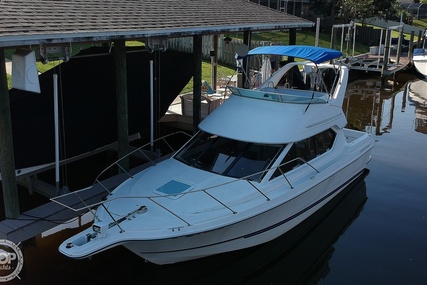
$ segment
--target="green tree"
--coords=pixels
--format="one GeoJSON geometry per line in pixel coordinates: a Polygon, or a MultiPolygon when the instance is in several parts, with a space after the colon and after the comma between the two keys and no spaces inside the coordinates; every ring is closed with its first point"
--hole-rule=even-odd
{"type": "Polygon", "coordinates": [[[363,21],[364,20],[373,16],[374,4],[374,0],[341,0],[340,13],[342,19],[344,23],[348,23],[352,20],[359,19],[363,21]]]}
{"type": "MultiPolygon", "coordinates": [[[[339,17],[344,24],[356,19],[362,20],[373,17],[376,17],[388,20],[400,17],[399,0],[312,0],[311,5],[311,9],[317,13],[326,16],[332,16],[339,17]]],[[[426,2],[427,0],[421,0],[426,2]]]]}
{"type": "Polygon", "coordinates": [[[312,0],[311,3],[311,7],[310,5],[311,10],[320,15],[327,16],[335,17],[336,16],[336,12],[339,7],[340,3],[341,0],[312,0]]]}

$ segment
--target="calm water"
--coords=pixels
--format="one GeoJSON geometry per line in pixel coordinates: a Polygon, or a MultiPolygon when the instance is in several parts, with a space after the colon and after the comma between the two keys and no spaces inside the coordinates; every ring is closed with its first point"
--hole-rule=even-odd
{"type": "Polygon", "coordinates": [[[369,173],[346,190],[318,213],[289,233],[267,244],[249,249],[174,265],[159,266],[145,262],[123,248],[117,248],[85,260],[70,260],[59,254],[57,248],[62,241],[76,231],[71,229],[25,242],[23,246],[24,267],[20,275],[21,281],[16,278],[8,284],[98,284],[102,282],[128,284],[331,284],[427,284],[427,87],[427,83],[409,75],[399,74],[400,81],[388,82],[388,86],[380,89],[378,79],[360,79],[350,84],[344,106],[350,127],[370,130],[377,136],[369,173]]]}

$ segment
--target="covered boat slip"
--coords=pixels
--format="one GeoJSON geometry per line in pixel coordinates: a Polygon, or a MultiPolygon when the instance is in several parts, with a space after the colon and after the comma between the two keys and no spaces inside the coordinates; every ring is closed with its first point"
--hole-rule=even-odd
{"type": "MultiPolygon", "coordinates": [[[[4,67],[5,55],[11,49],[22,48],[32,51],[42,49],[49,55],[53,51],[60,51],[56,59],[69,59],[73,57],[70,48],[78,44],[101,45],[111,50],[115,55],[115,75],[100,84],[116,82],[119,114],[125,114],[126,104],[126,56],[123,48],[128,41],[140,41],[146,44],[154,54],[160,54],[168,48],[166,43],[169,38],[189,37],[193,38],[192,52],[192,60],[186,62],[186,70],[191,69],[195,77],[194,95],[200,99],[200,90],[202,51],[202,37],[209,34],[217,47],[219,36],[231,33],[243,33],[246,45],[250,45],[252,31],[283,30],[290,30],[294,36],[296,29],[313,27],[314,23],[310,21],[243,0],[235,1],[222,0],[204,1],[189,1],[171,0],[166,2],[157,0],[147,1],[95,1],[85,0],[63,1],[44,1],[42,6],[38,1],[18,0],[0,0],[2,20],[0,26],[0,61],[4,67]]],[[[6,124],[2,125],[0,143],[5,152],[1,152],[0,166],[2,174],[2,186],[5,199],[5,217],[16,218],[20,215],[18,191],[16,184],[16,171],[30,160],[31,155],[19,158],[19,166],[15,167],[15,161],[13,153],[12,127],[13,121],[10,109],[6,71],[1,67],[0,72],[0,105],[5,107],[0,116],[6,124]]],[[[128,135],[125,115],[116,117],[120,119],[115,126],[113,118],[96,130],[106,131],[98,138],[92,138],[96,143],[110,137],[110,130],[116,130],[119,154],[127,153],[128,135]]],[[[161,100],[159,108],[154,109],[161,114],[177,94],[171,98],[155,98],[161,100]]],[[[90,145],[92,140],[88,139],[83,142],[86,134],[74,135],[74,142],[79,142],[84,147],[90,145]]],[[[162,82],[170,82],[184,74],[176,71],[173,76],[162,75],[162,82]]],[[[97,119],[87,118],[77,118],[76,122],[83,126],[97,119]]],[[[51,160],[38,152],[31,152],[41,160],[51,160]]],[[[170,88],[178,87],[178,84],[170,84],[162,89],[161,94],[170,88]]],[[[200,121],[199,116],[193,116],[195,127],[200,121]]],[[[135,85],[139,85],[144,76],[140,75],[135,85]]],[[[87,107],[83,102],[73,109],[87,107]]],[[[86,71],[82,69],[73,74],[77,76],[86,71]]],[[[199,108],[195,104],[194,114],[198,114],[199,108]]],[[[56,60],[49,56],[43,59],[47,61],[56,60]]],[[[80,85],[79,80],[75,80],[73,85],[80,85]]],[[[79,143],[73,150],[80,151],[79,143]]],[[[129,107],[138,106],[129,101],[129,107]]],[[[166,60],[170,65],[174,60],[166,60]]],[[[156,76],[157,83],[161,77],[156,76]]],[[[142,103],[144,109],[148,105],[142,103]]],[[[31,136],[29,142],[35,140],[31,136]]],[[[145,125],[145,120],[139,125],[145,125]]],[[[46,156],[50,156],[49,149],[46,156]]]]}

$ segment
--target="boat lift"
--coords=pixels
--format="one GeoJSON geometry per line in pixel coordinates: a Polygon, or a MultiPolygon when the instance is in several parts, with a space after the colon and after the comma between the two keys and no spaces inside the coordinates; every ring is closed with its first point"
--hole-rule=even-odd
{"type": "MultiPolygon", "coordinates": [[[[349,24],[343,25],[334,25],[331,40],[331,48],[333,48],[335,39],[335,34],[334,29],[338,28],[342,28],[341,39],[341,51],[343,50],[344,40],[347,42],[346,52],[347,56],[342,60],[350,69],[368,72],[380,72],[383,82],[387,76],[392,75],[405,68],[410,62],[410,52],[407,57],[402,57],[402,51],[401,49],[403,36],[404,26],[403,22],[398,23],[398,25],[386,27],[382,28],[378,45],[370,47],[370,51],[367,53],[354,56],[355,43],[356,25],[353,21],[349,24]],[[398,42],[395,56],[392,56],[391,51],[392,51],[391,46],[392,41],[391,32],[394,31],[398,31],[399,33],[398,42]],[[351,57],[349,54],[349,45],[351,36],[353,40],[351,57]],[[345,29],[347,29],[347,33],[345,34],[345,29]]],[[[411,32],[411,37],[409,51],[411,52],[414,39],[414,34],[411,32]]]]}

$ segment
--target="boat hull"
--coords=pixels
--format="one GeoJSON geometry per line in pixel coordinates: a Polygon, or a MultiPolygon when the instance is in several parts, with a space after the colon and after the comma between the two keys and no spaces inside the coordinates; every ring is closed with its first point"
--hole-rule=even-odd
{"type": "Polygon", "coordinates": [[[427,55],[419,55],[415,56],[414,54],[413,58],[413,62],[417,71],[426,77],[427,77],[427,55]]]}
{"type": "Polygon", "coordinates": [[[291,200],[276,206],[260,214],[233,224],[207,232],[160,240],[135,240],[122,244],[128,249],[144,259],[157,264],[167,264],[191,260],[226,252],[238,250],[262,244],[283,235],[320,209],[363,173],[365,165],[370,160],[370,148],[360,157],[331,176],[291,200]]]}

